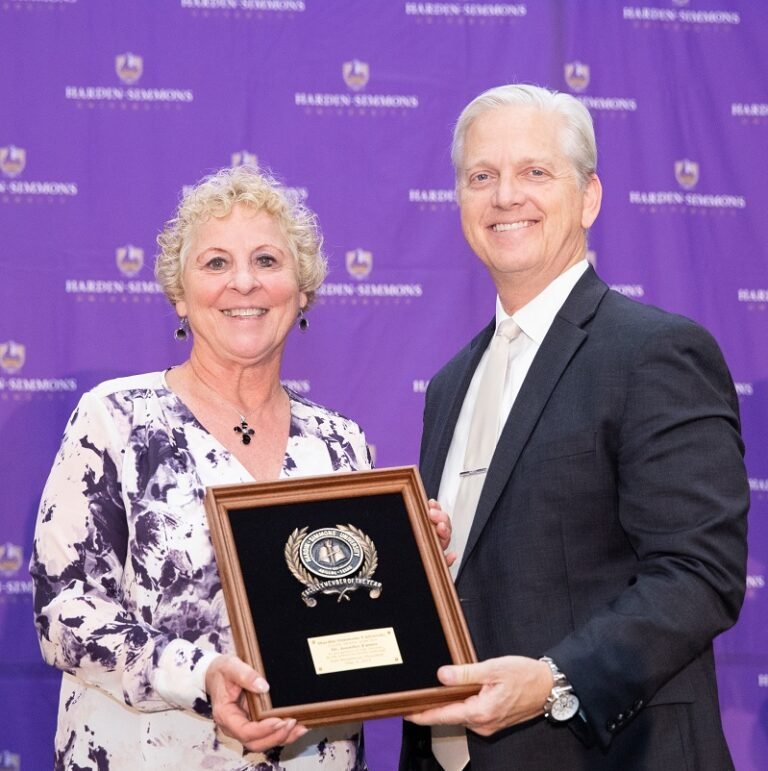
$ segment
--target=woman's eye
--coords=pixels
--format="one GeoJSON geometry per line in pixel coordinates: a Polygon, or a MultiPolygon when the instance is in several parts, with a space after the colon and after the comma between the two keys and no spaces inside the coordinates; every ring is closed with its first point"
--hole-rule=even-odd
{"type": "Polygon", "coordinates": [[[277,262],[274,256],[267,254],[260,254],[256,259],[258,265],[262,267],[271,267],[277,262]]]}
{"type": "Polygon", "coordinates": [[[220,270],[225,267],[226,263],[223,257],[219,256],[215,256],[210,259],[205,266],[213,270],[220,270]]]}

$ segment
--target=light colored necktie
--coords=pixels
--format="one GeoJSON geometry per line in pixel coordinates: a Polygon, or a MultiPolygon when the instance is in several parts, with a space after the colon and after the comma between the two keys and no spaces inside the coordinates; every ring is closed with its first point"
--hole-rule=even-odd
{"type": "MultiPolygon", "coordinates": [[[[501,409],[505,383],[511,352],[511,343],[522,331],[513,319],[509,318],[499,324],[489,347],[485,369],[480,382],[472,416],[459,487],[452,517],[452,533],[451,550],[457,552],[457,558],[450,570],[455,578],[463,554],[487,472],[499,436],[502,418],[501,409]]],[[[432,752],[445,771],[461,771],[470,762],[465,729],[461,726],[432,726],[432,752]]]]}
{"type": "Polygon", "coordinates": [[[454,579],[461,561],[486,476],[498,439],[503,418],[501,412],[504,389],[512,347],[510,343],[520,335],[521,329],[511,317],[500,323],[490,344],[485,369],[480,382],[471,421],[459,486],[452,514],[452,535],[451,550],[457,552],[457,558],[451,569],[454,579]]]}
{"type": "Polygon", "coordinates": [[[431,727],[432,737],[432,751],[435,758],[445,771],[462,771],[470,761],[466,735],[463,726],[447,725],[439,725],[431,727]]]}

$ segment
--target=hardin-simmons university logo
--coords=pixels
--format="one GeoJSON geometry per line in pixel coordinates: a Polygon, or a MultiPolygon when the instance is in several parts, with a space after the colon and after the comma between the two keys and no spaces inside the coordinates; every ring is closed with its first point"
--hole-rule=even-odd
{"type": "Polygon", "coordinates": [[[307,607],[315,607],[317,603],[316,594],[338,595],[337,602],[351,599],[349,594],[359,588],[367,589],[371,598],[376,600],[381,594],[382,584],[372,578],[378,564],[377,552],[373,541],[364,532],[350,524],[323,528],[307,533],[308,527],[297,528],[292,532],[284,548],[284,556],[288,567],[293,576],[307,588],[300,594],[307,607]]]}
{"type": "Polygon", "coordinates": [[[4,343],[0,343],[0,367],[9,374],[13,374],[19,371],[23,366],[25,362],[25,346],[12,341],[9,341],[4,343]]]}
{"type": "Polygon", "coordinates": [[[127,52],[126,53],[115,56],[115,69],[116,73],[121,80],[128,85],[136,83],[140,78],[143,72],[143,58],[138,55],[127,52]]]}
{"type": "Polygon", "coordinates": [[[0,168],[6,176],[13,178],[19,175],[24,169],[26,162],[26,151],[22,148],[12,145],[0,148],[0,168]]]}
{"type": "Polygon", "coordinates": [[[358,91],[365,87],[369,79],[369,64],[355,59],[343,63],[342,72],[344,80],[348,87],[354,91],[358,91]]]}
{"type": "Polygon", "coordinates": [[[571,89],[576,92],[581,92],[585,90],[589,84],[590,80],[590,66],[574,60],[574,62],[566,63],[564,67],[564,74],[566,82],[571,89]]]}
{"type": "Polygon", "coordinates": [[[373,265],[373,257],[372,252],[357,248],[346,252],[346,268],[350,276],[359,280],[366,278],[371,272],[373,265]]]}
{"type": "Polygon", "coordinates": [[[699,163],[686,159],[675,161],[674,169],[676,179],[680,186],[687,190],[693,189],[699,181],[699,163]]]}
{"type": "Polygon", "coordinates": [[[144,264],[144,250],[129,244],[118,248],[117,247],[115,256],[117,268],[125,275],[130,278],[138,274],[141,270],[144,264]]]}
{"type": "Polygon", "coordinates": [[[23,551],[21,546],[7,541],[5,544],[0,544],[0,575],[8,577],[14,576],[22,566],[23,562],[23,551]]]}
{"type": "Polygon", "coordinates": [[[246,150],[240,150],[242,151],[231,153],[231,166],[248,166],[254,168],[258,168],[259,164],[258,157],[256,154],[246,150]]]}

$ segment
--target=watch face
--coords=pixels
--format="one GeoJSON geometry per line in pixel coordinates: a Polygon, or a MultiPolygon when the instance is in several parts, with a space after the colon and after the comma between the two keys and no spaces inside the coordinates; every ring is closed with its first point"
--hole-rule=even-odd
{"type": "Polygon", "coordinates": [[[565,693],[558,696],[552,705],[550,714],[554,720],[561,722],[569,720],[577,714],[580,704],[578,698],[572,693],[565,693]]]}

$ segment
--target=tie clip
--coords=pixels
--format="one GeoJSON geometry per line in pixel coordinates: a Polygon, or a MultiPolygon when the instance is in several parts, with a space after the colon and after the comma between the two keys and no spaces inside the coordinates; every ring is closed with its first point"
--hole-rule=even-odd
{"type": "Polygon", "coordinates": [[[482,468],[463,471],[459,473],[459,477],[467,477],[485,473],[487,472],[487,467],[482,468]]]}

